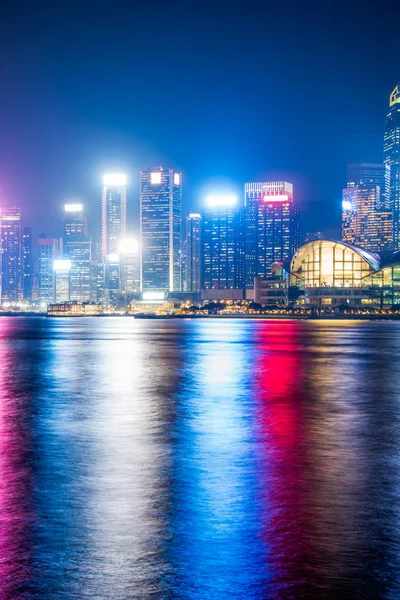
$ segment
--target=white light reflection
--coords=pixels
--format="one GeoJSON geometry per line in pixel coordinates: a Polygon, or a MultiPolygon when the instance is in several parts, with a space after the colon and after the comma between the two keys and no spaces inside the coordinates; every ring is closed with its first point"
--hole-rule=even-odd
{"type": "Polygon", "coordinates": [[[188,336],[190,340],[185,353],[185,373],[189,374],[180,396],[180,421],[178,434],[176,478],[177,497],[175,501],[179,508],[174,535],[178,564],[185,564],[184,582],[187,589],[196,589],[199,597],[229,597],[233,588],[250,589],[266,576],[258,561],[262,553],[257,543],[257,521],[255,517],[254,500],[256,483],[252,477],[255,472],[251,398],[248,392],[252,369],[251,334],[248,323],[241,321],[227,321],[206,320],[192,322],[188,336]],[[217,578],[210,578],[209,573],[219,573],[217,578]]]}

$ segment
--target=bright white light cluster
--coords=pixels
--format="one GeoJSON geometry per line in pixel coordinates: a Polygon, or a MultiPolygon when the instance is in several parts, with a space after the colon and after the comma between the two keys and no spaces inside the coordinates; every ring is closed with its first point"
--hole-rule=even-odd
{"type": "Polygon", "coordinates": [[[211,207],[224,206],[231,206],[236,205],[237,201],[237,197],[233,195],[209,195],[206,199],[206,204],[211,207]]]}
{"type": "Polygon", "coordinates": [[[119,262],[119,254],[117,253],[112,253],[107,256],[107,259],[109,263],[115,263],[119,262]]]}
{"type": "Polygon", "coordinates": [[[65,212],[83,212],[83,204],[79,204],[77,203],[75,204],[65,204],[64,208],[65,212]]]}
{"type": "Polygon", "coordinates": [[[58,272],[61,271],[70,271],[72,264],[71,266],[71,261],[66,259],[55,259],[53,263],[53,269],[58,272]]]}
{"type": "Polygon", "coordinates": [[[151,184],[161,184],[161,172],[152,172],[151,175],[151,184]]]}
{"type": "Polygon", "coordinates": [[[143,300],[163,300],[165,296],[164,292],[143,292],[142,296],[143,300]]]}
{"type": "Polygon", "coordinates": [[[128,238],[125,238],[121,239],[119,246],[119,251],[121,254],[130,255],[136,254],[138,250],[138,244],[136,239],[127,237],[128,238]]]}
{"type": "Polygon", "coordinates": [[[103,176],[103,184],[109,186],[123,186],[127,184],[127,177],[125,174],[121,173],[108,173],[103,176]]]}
{"type": "Polygon", "coordinates": [[[352,208],[352,203],[350,201],[344,200],[342,202],[342,209],[346,211],[350,211],[352,208]]]}

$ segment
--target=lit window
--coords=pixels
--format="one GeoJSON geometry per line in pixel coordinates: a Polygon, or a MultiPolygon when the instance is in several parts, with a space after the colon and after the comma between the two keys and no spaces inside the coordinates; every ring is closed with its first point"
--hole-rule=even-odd
{"type": "Polygon", "coordinates": [[[160,184],[161,182],[161,172],[152,172],[151,175],[151,183],[154,184],[160,184]]]}
{"type": "Polygon", "coordinates": [[[174,173],[174,185],[180,185],[180,174],[178,173],[174,173]]]}

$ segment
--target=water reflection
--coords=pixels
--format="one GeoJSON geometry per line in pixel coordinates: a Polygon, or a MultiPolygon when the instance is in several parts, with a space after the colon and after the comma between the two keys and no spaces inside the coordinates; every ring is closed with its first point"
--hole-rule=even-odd
{"type": "Polygon", "coordinates": [[[146,321],[127,319],[4,319],[0,319],[0,599],[76,600],[87,598],[181,598],[197,600],[235,598],[294,599],[313,598],[398,598],[400,594],[399,486],[400,410],[400,326],[396,323],[315,322],[222,320],[146,321]]]}
{"type": "Polygon", "coordinates": [[[174,597],[201,599],[211,598],[242,597],[245,588],[247,598],[258,598],[267,574],[262,569],[263,543],[258,538],[258,525],[254,515],[254,489],[257,485],[252,410],[252,398],[248,394],[253,368],[251,352],[251,329],[238,322],[232,322],[228,328],[225,323],[203,321],[191,324],[188,329],[189,339],[185,349],[186,376],[181,388],[179,403],[179,418],[176,423],[175,464],[173,495],[173,508],[172,557],[177,585],[173,587],[174,597]]]}

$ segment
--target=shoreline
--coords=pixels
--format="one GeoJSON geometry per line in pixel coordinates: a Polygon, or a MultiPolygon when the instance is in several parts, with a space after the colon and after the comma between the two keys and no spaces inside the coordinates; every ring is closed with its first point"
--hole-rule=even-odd
{"type": "Polygon", "coordinates": [[[57,319],[62,318],[104,318],[108,317],[117,318],[125,317],[143,320],[203,319],[223,319],[248,320],[295,320],[312,321],[325,320],[329,321],[350,320],[355,320],[364,321],[368,320],[379,321],[395,321],[400,320],[400,314],[396,315],[321,315],[314,316],[308,315],[271,314],[225,315],[165,315],[139,314],[108,314],[86,315],[48,315],[47,313],[27,312],[2,312],[0,317],[28,317],[51,318],[57,319]]]}

